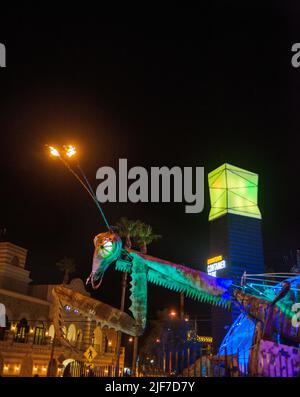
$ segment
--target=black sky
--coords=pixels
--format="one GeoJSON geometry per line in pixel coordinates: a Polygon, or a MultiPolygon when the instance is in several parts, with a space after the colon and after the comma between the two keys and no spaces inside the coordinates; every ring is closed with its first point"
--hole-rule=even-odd
{"type": "MultiPolygon", "coordinates": [[[[7,47],[7,68],[0,70],[1,202],[0,224],[6,227],[8,239],[29,249],[28,268],[32,270],[32,278],[39,282],[57,281],[60,277],[54,263],[64,255],[75,257],[78,267],[78,275],[85,278],[90,270],[93,236],[105,229],[93,203],[65,169],[45,156],[43,144],[53,142],[73,142],[80,146],[81,162],[95,188],[96,169],[107,164],[117,168],[119,158],[127,158],[130,166],[204,166],[206,174],[225,161],[260,174],[259,204],[262,212],[266,264],[279,269],[282,255],[290,249],[300,248],[299,233],[300,214],[298,112],[300,70],[291,67],[291,45],[300,41],[297,24],[300,15],[297,6],[283,7],[284,2],[273,2],[272,7],[238,6],[159,10],[95,10],[84,8],[75,14],[25,6],[2,12],[0,16],[0,39],[7,47]]],[[[195,215],[184,214],[184,204],[106,204],[104,208],[111,224],[121,216],[140,218],[150,223],[163,239],[151,247],[152,255],[202,268],[208,249],[208,223],[209,201],[206,185],[205,211],[195,215]]],[[[111,271],[106,276],[103,288],[97,295],[112,304],[119,304],[120,275],[111,271]]],[[[150,312],[179,301],[176,296],[161,289],[150,287],[150,312]]],[[[202,312],[203,305],[189,309],[202,312]]]]}

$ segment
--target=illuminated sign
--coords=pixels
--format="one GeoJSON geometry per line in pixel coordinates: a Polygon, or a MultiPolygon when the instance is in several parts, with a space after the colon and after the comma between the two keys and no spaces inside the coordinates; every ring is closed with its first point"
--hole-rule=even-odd
{"type": "Polygon", "coordinates": [[[224,164],[208,174],[209,190],[210,194],[211,208],[209,215],[209,222],[227,213],[230,213],[255,218],[261,219],[261,214],[257,204],[258,188],[258,175],[249,171],[239,168],[229,164],[224,164]]]}
{"type": "Polygon", "coordinates": [[[220,255],[215,257],[207,259],[207,273],[211,276],[216,277],[216,272],[219,270],[226,268],[226,261],[224,260],[222,255],[220,255]]]}
{"type": "Polygon", "coordinates": [[[220,256],[217,256],[207,259],[207,265],[211,265],[210,264],[218,262],[223,260],[223,259],[222,255],[218,255],[220,256]]]}
{"type": "Polygon", "coordinates": [[[197,341],[207,343],[211,343],[213,342],[213,338],[208,336],[198,336],[197,334],[197,341]]]}
{"type": "Polygon", "coordinates": [[[213,338],[209,336],[202,336],[196,335],[196,336],[191,333],[188,336],[188,340],[192,340],[203,343],[211,343],[209,344],[213,343],[213,338]]]}

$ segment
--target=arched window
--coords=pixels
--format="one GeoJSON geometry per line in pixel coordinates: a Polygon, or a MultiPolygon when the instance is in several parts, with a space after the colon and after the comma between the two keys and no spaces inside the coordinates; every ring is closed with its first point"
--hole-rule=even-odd
{"type": "Polygon", "coordinates": [[[105,353],[108,352],[108,338],[105,334],[104,339],[104,351],[105,353]]]}
{"type": "Polygon", "coordinates": [[[77,333],[76,332],[76,328],[74,324],[70,324],[70,326],[69,326],[67,334],[67,338],[71,343],[75,343],[76,341],[76,337],[77,333]]]}
{"type": "Polygon", "coordinates": [[[22,319],[21,319],[17,325],[16,333],[15,337],[15,341],[21,343],[26,343],[27,339],[27,336],[29,329],[28,323],[26,319],[24,318],[22,319]]]}
{"type": "Polygon", "coordinates": [[[55,325],[51,324],[48,331],[48,335],[53,339],[55,335],[55,331],[54,326],[55,325]]]}
{"type": "Polygon", "coordinates": [[[80,329],[77,330],[77,334],[76,343],[78,347],[80,347],[82,342],[83,336],[82,330],[80,329]]]}
{"type": "Polygon", "coordinates": [[[45,330],[44,324],[42,322],[35,327],[34,334],[33,344],[34,343],[39,345],[44,344],[45,330]]]}
{"type": "Polygon", "coordinates": [[[97,326],[94,331],[94,335],[93,342],[94,347],[97,352],[101,352],[102,351],[102,347],[103,335],[101,328],[98,326],[97,326]]]}

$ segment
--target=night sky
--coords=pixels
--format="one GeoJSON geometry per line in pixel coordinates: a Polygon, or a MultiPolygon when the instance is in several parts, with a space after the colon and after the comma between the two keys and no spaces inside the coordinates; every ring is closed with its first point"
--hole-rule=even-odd
{"type": "MultiPolygon", "coordinates": [[[[300,35],[296,30],[300,14],[296,6],[282,7],[283,2],[272,2],[273,7],[237,6],[159,10],[93,10],[83,6],[74,13],[64,10],[30,9],[29,5],[0,12],[0,41],[7,46],[7,68],[0,68],[1,206],[0,226],[7,228],[6,239],[27,248],[29,253],[27,266],[36,282],[58,282],[62,277],[54,264],[63,256],[75,257],[78,268],[76,275],[85,279],[90,272],[94,235],[106,229],[94,204],[62,164],[49,158],[43,149],[46,143],[73,143],[80,148],[80,161],[94,188],[98,185],[95,177],[97,168],[107,165],[118,169],[118,158],[127,158],[130,166],[205,166],[205,174],[225,162],[259,173],[259,204],[262,214],[266,265],[283,271],[282,256],[290,250],[300,248],[299,231],[300,212],[299,163],[299,128],[300,70],[291,66],[291,45],[300,41],[300,35]]],[[[184,204],[108,203],[103,206],[110,223],[114,224],[120,217],[139,218],[150,224],[164,238],[150,247],[149,252],[156,256],[202,269],[208,253],[208,223],[209,201],[206,177],[205,208],[201,214],[185,214],[184,204]]],[[[120,305],[120,274],[110,270],[96,296],[113,305],[120,305]]],[[[150,316],[154,316],[156,309],[179,306],[179,296],[157,287],[149,287],[150,316]]],[[[208,306],[190,303],[186,302],[188,311],[205,315],[208,306]]]]}

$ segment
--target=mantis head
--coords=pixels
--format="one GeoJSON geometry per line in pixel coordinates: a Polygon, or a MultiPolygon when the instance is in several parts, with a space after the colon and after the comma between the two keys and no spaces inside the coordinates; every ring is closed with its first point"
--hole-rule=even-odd
{"type": "Polygon", "coordinates": [[[103,276],[110,264],[117,260],[120,255],[122,246],[122,242],[120,238],[115,232],[109,231],[110,232],[101,233],[97,235],[94,239],[94,244],[95,248],[93,258],[92,272],[87,280],[87,285],[90,281],[94,289],[100,286],[103,276]],[[100,280],[96,286],[95,281],[100,280]]]}

